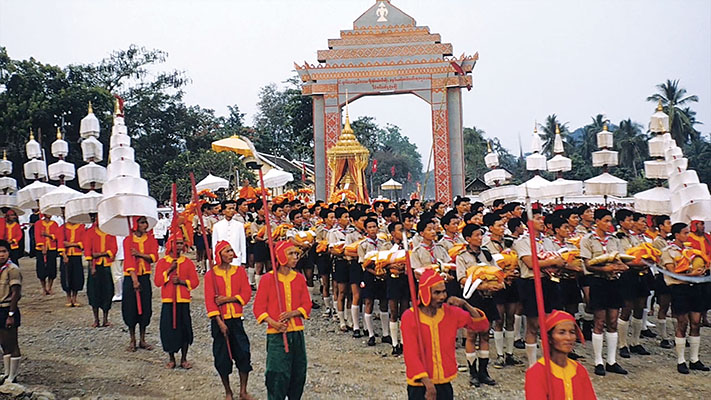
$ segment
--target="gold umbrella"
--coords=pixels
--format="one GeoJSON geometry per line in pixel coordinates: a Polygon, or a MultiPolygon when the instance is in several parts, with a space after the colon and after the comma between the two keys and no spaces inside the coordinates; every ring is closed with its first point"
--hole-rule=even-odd
{"type": "Polygon", "coordinates": [[[256,150],[249,139],[236,135],[234,135],[228,138],[222,139],[212,142],[212,150],[216,152],[222,152],[226,151],[233,152],[246,157],[255,156],[256,150]]]}

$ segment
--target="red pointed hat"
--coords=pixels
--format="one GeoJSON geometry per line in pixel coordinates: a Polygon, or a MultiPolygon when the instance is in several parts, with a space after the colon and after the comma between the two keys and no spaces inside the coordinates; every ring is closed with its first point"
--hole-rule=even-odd
{"type": "Polygon", "coordinates": [[[220,255],[220,254],[222,250],[231,245],[226,241],[222,240],[217,243],[214,250],[215,260],[216,265],[218,265],[222,263],[222,261],[220,255]]]}
{"type": "Polygon", "coordinates": [[[286,240],[282,241],[276,243],[274,247],[275,249],[275,253],[276,259],[279,265],[286,265],[288,261],[287,254],[287,250],[296,246],[290,241],[286,240]]]}
{"type": "Polygon", "coordinates": [[[444,282],[444,279],[437,273],[432,269],[428,269],[420,276],[419,285],[419,295],[421,303],[425,306],[429,306],[431,299],[431,292],[430,288],[440,282],[444,282]]]}
{"type": "Polygon", "coordinates": [[[545,322],[547,331],[555,328],[555,326],[565,321],[570,321],[574,324],[577,336],[581,343],[585,343],[585,340],[581,330],[577,324],[575,318],[569,313],[564,311],[558,310],[554,310],[546,316],[545,322]]]}

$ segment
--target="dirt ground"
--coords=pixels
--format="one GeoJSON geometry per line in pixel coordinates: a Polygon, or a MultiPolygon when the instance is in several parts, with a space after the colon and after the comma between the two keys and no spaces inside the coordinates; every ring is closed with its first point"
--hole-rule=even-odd
{"type": "MultiPolygon", "coordinates": [[[[80,294],[81,308],[67,308],[58,281],[51,296],[41,295],[34,270],[34,259],[25,258],[20,261],[24,284],[21,303],[22,323],[20,330],[20,344],[24,361],[18,382],[32,389],[52,391],[59,399],[77,398],[126,399],[223,399],[223,391],[213,364],[208,320],[204,307],[202,285],[193,292],[192,316],[195,342],[190,349],[189,358],[195,366],[190,370],[168,370],[164,367],[167,357],[161,350],[158,328],[160,307],[158,290],[154,290],[153,319],[148,331],[148,339],[156,348],[152,351],[127,352],[128,334],[122,322],[119,303],[114,303],[110,316],[113,327],[91,329],[92,317],[84,291],[80,294]]],[[[403,358],[390,356],[391,346],[384,344],[367,348],[364,339],[355,339],[337,331],[337,324],[315,309],[305,328],[309,365],[304,399],[333,399],[339,397],[369,399],[406,399],[405,369],[403,358]]],[[[688,398],[695,399],[711,398],[711,373],[693,372],[687,376],[676,373],[676,357],[673,349],[666,350],[659,347],[656,340],[644,339],[643,345],[653,353],[650,357],[635,356],[619,363],[630,371],[628,376],[612,375],[598,377],[592,374],[592,349],[589,343],[577,352],[587,355],[583,363],[588,370],[599,398],[604,399],[688,398]]],[[[523,399],[524,367],[511,367],[500,370],[490,368],[490,375],[499,382],[495,387],[469,388],[466,374],[460,373],[453,383],[457,399],[523,399]]],[[[250,338],[254,371],[250,375],[249,391],[257,398],[265,399],[264,373],[265,359],[265,328],[256,324],[249,304],[246,309],[245,328],[250,338]]],[[[702,334],[701,359],[711,365],[711,329],[703,328],[702,334]]],[[[238,378],[235,372],[232,377],[234,391],[238,390],[238,378]]],[[[524,350],[516,350],[516,356],[524,360],[524,350]]],[[[457,357],[463,362],[464,354],[461,348],[457,357]]]]}

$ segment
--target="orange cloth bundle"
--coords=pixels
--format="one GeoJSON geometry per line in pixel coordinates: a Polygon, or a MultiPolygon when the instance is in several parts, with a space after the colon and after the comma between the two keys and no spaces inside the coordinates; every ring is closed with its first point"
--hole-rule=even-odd
{"type": "Polygon", "coordinates": [[[466,244],[460,243],[458,243],[453,245],[453,247],[448,250],[448,253],[452,261],[455,262],[458,255],[462,253],[466,248],[466,244]]]}
{"type": "Polygon", "coordinates": [[[682,251],[682,256],[674,258],[675,264],[674,273],[688,273],[692,272],[695,273],[707,269],[708,264],[708,260],[705,259],[704,253],[696,249],[687,248],[682,251]]]}
{"type": "Polygon", "coordinates": [[[578,268],[582,267],[582,261],[580,257],[580,249],[575,249],[571,250],[561,251],[560,255],[570,267],[578,268]]]}
{"type": "Polygon", "coordinates": [[[506,271],[514,269],[518,266],[518,256],[515,251],[510,249],[506,249],[500,253],[492,255],[498,267],[506,271]]]}
{"type": "Polygon", "coordinates": [[[334,243],[331,245],[330,246],[332,249],[334,253],[339,254],[339,255],[344,253],[345,247],[345,241],[340,241],[335,243],[334,243]]]}
{"type": "Polygon", "coordinates": [[[462,220],[462,222],[461,220],[458,226],[458,231],[461,232],[462,232],[463,228],[466,226],[466,222],[462,220]]]}
{"type": "Polygon", "coordinates": [[[294,236],[294,242],[298,245],[303,247],[312,245],[315,239],[315,234],[312,230],[303,231],[297,232],[294,236]]]}
{"type": "Polygon", "coordinates": [[[473,281],[479,279],[483,281],[496,281],[503,284],[506,275],[502,269],[496,266],[482,265],[475,265],[468,268],[466,272],[468,277],[471,276],[473,281]]]}
{"type": "Polygon", "coordinates": [[[567,240],[576,247],[578,248],[580,247],[580,243],[583,236],[576,236],[578,237],[574,237],[567,240]]]}
{"type": "Polygon", "coordinates": [[[266,224],[265,226],[261,226],[263,227],[258,231],[256,236],[262,238],[264,238],[266,233],[266,224]]]}
{"type": "Polygon", "coordinates": [[[316,248],[316,252],[319,253],[324,253],[328,248],[328,240],[323,240],[319,242],[316,248]]]}
{"type": "Polygon", "coordinates": [[[652,246],[650,243],[645,242],[637,246],[633,247],[626,250],[626,254],[630,255],[635,257],[635,263],[640,263],[642,259],[650,260],[655,263],[659,263],[661,258],[662,252],[658,249],[652,246]]]}
{"type": "Polygon", "coordinates": [[[364,239],[361,239],[357,241],[345,246],[344,251],[344,255],[350,257],[358,257],[358,247],[360,244],[364,239]]]}

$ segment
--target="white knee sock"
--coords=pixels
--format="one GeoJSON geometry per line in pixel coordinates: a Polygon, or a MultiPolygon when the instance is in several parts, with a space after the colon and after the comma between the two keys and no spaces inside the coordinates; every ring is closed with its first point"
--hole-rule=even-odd
{"type": "Polygon", "coordinates": [[[525,349],[529,367],[533,366],[537,361],[537,343],[531,344],[526,343],[525,345],[525,349]]]}
{"type": "Polygon", "coordinates": [[[683,338],[675,337],[675,349],[677,356],[678,359],[677,364],[680,364],[685,363],[684,353],[685,349],[686,339],[684,336],[683,338]]]}
{"type": "MultiPolygon", "coordinates": [[[[259,287],[259,285],[261,278],[262,275],[260,274],[256,274],[253,272],[252,271],[254,281],[257,288],[259,287]]],[[[251,269],[249,270],[253,271],[255,270],[251,269]]]]}
{"type": "Polygon", "coordinates": [[[489,350],[478,350],[477,355],[479,359],[488,359],[489,357],[489,350]]]}
{"type": "Polygon", "coordinates": [[[389,326],[390,333],[392,337],[392,343],[393,347],[398,345],[399,338],[398,336],[399,330],[398,322],[394,322],[390,321],[389,324],[388,322],[389,326]]]}
{"type": "Polygon", "coordinates": [[[630,345],[634,346],[639,345],[640,341],[640,336],[643,326],[643,320],[632,317],[630,322],[631,332],[630,345]]]}
{"type": "Polygon", "coordinates": [[[515,332],[513,331],[504,331],[504,350],[505,354],[513,354],[513,353],[514,345],[513,347],[515,332]]]}
{"type": "Polygon", "coordinates": [[[3,374],[5,377],[8,377],[10,373],[10,368],[11,354],[7,354],[3,355],[3,363],[4,367],[3,374]]]}
{"type": "Polygon", "coordinates": [[[657,324],[659,326],[659,330],[660,336],[662,340],[668,340],[668,336],[666,326],[667,320],[665,319],[658,319],[657,324]]]}
{"type": "Polygon", "coordinates": [[[352,305],[351,308],[351,315],[353,319],[353,329],[356,330],[360,329],[359,320],[359,307],[356,305],[352,305]]]}
{"type": "MultiPolygon", "coordinates": [[[[618,336],[619,338],[619,348],[627,347],[628,343],[627,342],[627,337],[629,325],[629,322],[621,319],[618,319],[617,326],[617,330],[619,334],[618,336]]],[[[609,343],[608,341],[608,345],[609,347],[609,343]]]]}
{"type": "Polygon", "coordinates": [[[10,362],[10,372],[8,377],[8,381],[10,382],[14,382],[19,372],[19,368],[21,359],[21,357],[11,357],[10,362]]]}
{"type": "Polygon", "coordinates": [[[494,331],[494,339],[497,356],[503,356],[504,352],[504,332],[500,331],[494,331]]]}
{"type": "Polygon", "coordinates": [[[255,284],[255,272],[254,268],[250,268],[249,267],[245,268],[247,269],[248,280],[251,286],[255,284]]]}
{"type": "Polygon", "coordinates": [[[603,342],[604,338],[603,334],[599,334],[592,332],[592,343],[594,355],[595,365],[599,365],[603,364],[602,352],[603,350],[603,342]]]}
{"type": "Polygon", "coordinates": [[[616,358],[618,337],[618,332],[611,333],[609,332],[605,332],[605,339],[607,342],[607,363],[610,365],[614,365],[616,362],[616,358]]]}
{"type": "Polygon", "coordinates": [[[693,363],[699,361],[700,336],[689,336],[688,341],[690,345],[690,362],[693,363]]]}
{"type": "Polygon", "coordinates": [[[391,334],[389,326],[389,316],[388,312],[380,312],[380,318],[382,333],[383,337],[387,336],[391,336],[391,334]]]}
{"type": "Polygon", "coordinates": [[[522,316],[518,315],[514,315],[514,322],[513,326],[514,336],[514,340],[518,340],[521,339],[521,334],[522,316]]]}
{"type": "Polygon", "coordinates": [[[471,352],[473,353],[465,353],[467,362],[470,366],[474,364],[477,358],[477,353],[475,352],[471,352]]]}
{"type": "Polygon", "coordinates": [[[322,297],[324,304],[324,306],[327,310],[330,309],[330,308],[332,304],[330,296],[328,297],[322,297]]]}
{"type": "MultiPolygon", "coordinates": [[[[374,333],[373,322],[373,318],[372,314],[366,313],[364,315],[364,320],[365,326],[368,332],[369,337],[374,337],[375,331],[374,333]]],[[[354,319],[356,318],[355,316],[354,319]]]]}
{"type": "Polygon", "coordinates": [[[339,324],[341,326],[346,326],[345,312],[343,311],[338,311],[337,314],[338,314],[339,324]]]}
{"type": "Polygon", "coordinates": [[[336,310],[338,309],[338,299],[335,297],[333,297],[333,309],[336,310]]]}

